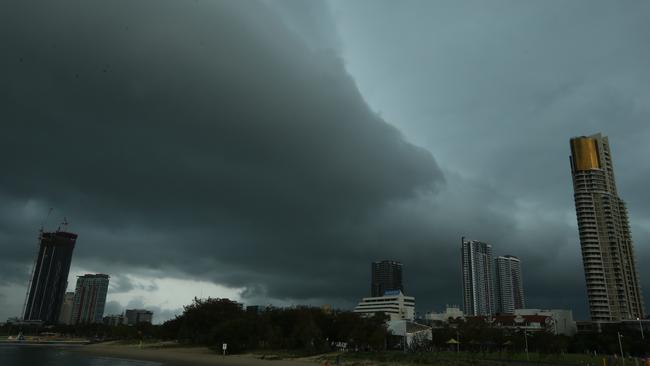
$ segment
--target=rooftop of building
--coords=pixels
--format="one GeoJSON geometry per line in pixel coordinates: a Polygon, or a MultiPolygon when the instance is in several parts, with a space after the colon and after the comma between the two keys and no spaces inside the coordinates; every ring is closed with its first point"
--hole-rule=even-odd
{"type": "Polygon", "coordinates": [[[386,291],[383,296],[370,297],[366,297],[362,298],[362,302],[367,301],[379,300],[380,301],[387,301],[396,300],[400,298],[411,300],[415,300],[415,297],[411,296],[404,295],[401,290],[392,290],[390,291],[386,291]]]}
{"type": "Polygon", "coordinates": [[[107,274],[101,274],[97,273],[99,274],[85,274],[81,276],[76,276],[79,278],[109,278],[111,277],[107,274]]]}
{"type": "Polygon", "coordinates": [[[505,325],[515,325],[529,323],[539,323],[541,324],[550,321],[551,317],[546,315],[516,315],[504,314],[502,315],[496,315],[491,317],[483,316],[468,316],[467,319],[481,319],[487,321],[489,319],[494,323],[505,325]]]}
{"type": "Polygon", "coordinates": [[[500,256],[497,258],[502,258],[513,259],[519,261],[521,260],[516,256],[510,255],[502,255],[504,256],[500,256]]]}
{"type": "Polygon", "coordinates": [[[399,261],[393,260],[389,260],[385,259],[387,260],[374,261],[373,263],[375,264],[388,263],[398,265],[404,265],[399,261]]]}
{"type": "Polygon", "coordinates": [[[66,238],[71,239],[75,239],[79,236],[76,234],[71,232],[56,230],[58,231],[50,232],[44,232],[41,234],[45,237],[48,237],[53,236],[66,238]]]}

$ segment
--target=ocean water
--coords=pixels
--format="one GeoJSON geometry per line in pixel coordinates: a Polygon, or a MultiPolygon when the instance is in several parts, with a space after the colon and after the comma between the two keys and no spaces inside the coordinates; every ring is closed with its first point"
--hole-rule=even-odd
{"type": "Polygon", "coordinates": [[[80,353],[64,347],[44,346],[28,346],[0,345],[0,366],[161,366],[162,364],[154,362],[121,359],[93,356],[80,353]]]}

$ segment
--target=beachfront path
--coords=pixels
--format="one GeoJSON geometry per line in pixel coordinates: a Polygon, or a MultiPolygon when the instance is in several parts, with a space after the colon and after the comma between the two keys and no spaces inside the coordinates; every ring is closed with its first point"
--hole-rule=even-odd
{"type": "Polygon", "coordinates": [[[95,356],[150,361],[159,362],[166,366],[202,366],[206,365],[219,366],[314,366],[319,364],[315,361],[303,360],[262,360],[251,355],[236,355],[222,356],[207,348],[203,347],[179,348],[140,348],[136,346],[110,345],[95,344],[79,347],[78,352],[91,354],[95,356]]]}

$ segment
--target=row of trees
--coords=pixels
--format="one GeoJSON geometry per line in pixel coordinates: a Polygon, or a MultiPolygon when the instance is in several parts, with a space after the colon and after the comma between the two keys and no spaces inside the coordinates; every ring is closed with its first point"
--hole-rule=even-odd
{"type": "Polygon", "coordinates": [[[467,351],[478,352],[524,352],[527,344],[529,352],[544,354],[577,353],[604,354],[620,354],[618,334],[621,334],[621,343],[624,354],[642,357],[650,355],[650,340],[643,340],[639,331],[622,326],[603,329],[601,333],[593,333],[577,334],[573,336],[555,335],[549,331],[535,332],[529,332],[525,334],[522,330],[505,329],[493,326],[480,319],[472,319],[465,321],[460,321],[451,326],[447,326],[433,330],[433,347],[440,349],[456,348],[455,344],[451,346],[448,342],[451,338],[461,342],[460,348],[467,351]]]}
{"type": "MultiPolygon", "coordinates": [[[[185,306],[182,314],[160,325],[143,323],[136,326],[109,326],[101,324],[50,327],[46,329],[20,329],[7,325],[0,329],[0,334],[17,334],[19,330],[31,335],[43,331],[56,332],[69,336],[105,339],[121,339],[142,340],[151,339],[176,340],[181,343],[206,345],[219,348],[222,343],[227,343],[229,352],[266,349],[271,350],[279,349],[297,351],[308,354],[330,351],[343,341],[349,349],[368,350],[384,350],[394,341],[386,329],[384,315],[366,318],[349,311],[323,311],[319,308],[303,307],[284,309],[268,309],[261,313],[244,311],[240,304],[224,299],[196,299],[189,305],[185,306]]],[[[641,339],[639,332],[625,328],[608,328],[597,334],[580,334],[572,337],[557,335],[547,332],[524,333],[518,330],[509,330],[493,326],[480,319],[470,319],[432,330],[432,339],[417,349],[456,349],[452,339],[460,342],[460,350],[474,352],[523,352],[528,345],[528,351],[543,354],[578,353],[619,354],[618,334],[622,334],[621,341],[625,353],[636,356],[646,356],[650,354],[650,342],[641,339]]]]}
{"type": "Polygon", "coordinates": [[[239,304],[226,299],[195,299],[192,304],[185,306],[183,314],[166,322],[162,326],[165,335],[185,343],[215,345],[228,344],[228,349],[234,352],[253,349],[277,349],[298,350],[307,353],[315,353],[328,351],[338,342],[345,342],[350,348],[379,350],[384,349],[387,335],[384,316],[365,318],[351,312],[336,311],[325,312],[318,308],[304,307],[285,309],[269,309],[261,313],[243,311],[239,304]]]}
{"type": "Polygon", "coordinates": [[[474,352],[524,352],[527,344],[529,351],[547,354],[555,354],[567,352],[569,348],[571,337],[560,335],[555,335],[547,331],[525,333],[520,330],[506,329],[493,326],[480,319],[472,319],[456,322],[453,327],[447,325],[442,328],[434,329],[433,334],[433,346],[439,349],[451,347],[447,342],[452,338],[459,342],[462,350],[474,352]]]}
{"type": "Polygon", "coordinates": [[[154,325],[147,323],[141,323],[135,326],[120,325],[118,326],[110,326],[99,323],[91,324],[65,325],[52,325],[39,327],[33,326],[21,326],[10,324],[0,326],[0,335],[10,336],[15,336],[20,332],[27,336],[37,336],[45,332],[58,334],[65,338],[81,338],[105,340],[118,339],[130,340],[153,339],[162,339],[164,336],[162,327],[158,325],[154,325]]]}
{"type": "Polygon", "coordinates": [[[364,350],[383,350],[386,346],[388,332],[385,325],[386,316],[381,315],[369,318],[347,311],[324,311],[318,308],[302,307],[283,309],[267,309],[261,313],[244,311],[240,304],[229,300],[212,298],[202,299],[195,298],[190,305],[185,306],[182,314],[160,325],[142,323],[135,326],[110,326],[101,324],[58,325],[42,327],[22,327],[7,325],[0,327],[0,334],[15,335],[22,331],[25,335],[37,335],[43,332],[57,333],[65,337],[81,337],[99,340],[123,339],[136,341],[149,339],[166,340],[175,340],[183,344],[205,345],[221,349],[221,343],[227,343],[229,352],[237,353],[247,350],[289,350],[309,354],[329,351],[344,342],[348,348],[364,350]]]}
{"type": "MultiPolygon", "coordinates": [[[[389,335],[385,326],[386,317],[382,315],[371,318],[364,318],[355,313],[342,311],[325,312],[317,308],[303,307],[288,309],[271,309],[259,314],[244,311],[239,304],[226,299],[209,299],[194,299],[193,303],[185,307],[183,314],[163,324],[161,333],[164,337],[188,343],[216,345],[227,342],[233,351],[256,349],[279,349],[298,350],[314,353],[330,350],[334,342],[346,342],[351,349],[370,350],[384,350],[389,343],[389,335]]],[[[423,349],[450,349],[449,340],[459,338],[463,350],[477,352],[523,352],[528,345],[528,351],[543,354],[581,353],[618,354],[618,332],[621,336],[624,353],[638,356],[650,355],[650,342],[642,341],[639,332],[622,327],[604,329],[602,333],[592,334],[581,334],[573,336],[555,335],[550,332],[530,332],[525,335],[522,331],[499,328],[479,319],[469,319],[450,326],[433,329],[431,342],[423,349]]]]}

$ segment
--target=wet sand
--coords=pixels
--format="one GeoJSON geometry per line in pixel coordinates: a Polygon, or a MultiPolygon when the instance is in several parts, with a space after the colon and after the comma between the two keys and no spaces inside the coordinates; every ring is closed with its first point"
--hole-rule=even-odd
{"type": "Polygon", "coordinates": [[[74,352],[80,352],[102,357],[128,359],[158,362],[166,366],[202,366],[206,365],[233,366],[319,366],[318,362],[311,360],[264,360],[260,359],[255,355],[228,355],[224,357],[205,347],[190,347],[186,348],[176,347],[163,348],[145,347],[141,348],[136,345],[98,344],[94,344],[76,348],[74,352]]]}

